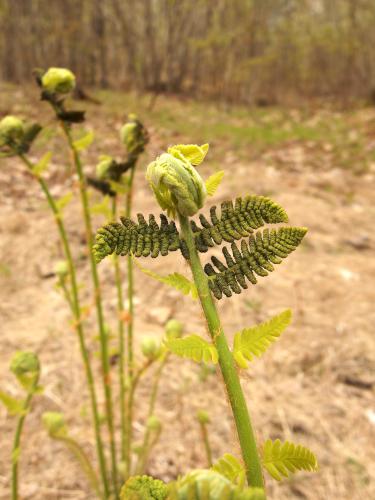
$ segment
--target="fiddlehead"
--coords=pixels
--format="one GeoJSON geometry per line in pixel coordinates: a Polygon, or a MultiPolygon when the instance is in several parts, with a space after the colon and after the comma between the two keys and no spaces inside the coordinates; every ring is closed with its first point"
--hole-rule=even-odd
{"type": "Polygon", "coordinates": [[[210,223],[202,213],[199,217],[202,227],[200,227],[192,220],[191,225],[194,234],[197,249],[201,252],[206,252],[212,246],[221,244],[223,240],[230,243],[248,236],[266,223],[274,223],[287,222],[288,218],[284,209],[273,201],[266,197],[253,195],[242,198],[236,198],[234,205],[232,201],[226,201],[221,204],[221,214],[217,216],[217,207],[213,205],[210,209],[210,223]]]}
{"type": "Polygon", "coordinates": [[[217,299],[221,299],[223,294],[228,297],[232,297],[232,292],[239,294],[242,290],[248,288],[246,280],[254,284],[258,283],[255,274],[259,276],[266,276],[275,269],[272,264],[278,264],[292,252],[299,245],[307,231],[306,228],[284,227],[277,230],[265,230],[249,237],[248,243],[242,239],[240,250],[234,242],[231,246],[231,254],[227,247],[223,247],[223,254],[227,265],[214,256],[211,260],[213,265],[207,263],[204,269],[209,278],[209,284],[210,288],[217,299]]]}
{"type": "Polygon", "coordinates": [[[114,222],[107,225],[98,230],[94,247],[94,254],[98,263],[105,257],[111,254],[115,253],[122,256],[132,254],[136,257],[145,257],[150,256],[154,258],[160,254],[164,256],[170,252],[180,249],[181,243],[177,229],[173,221],[169,221],[165,215],[161,214],[160,217],[161,222],[159,227],[153,214],[149,215],[149,222],[147,223],[143,215],[137,214],[138,224],[127,218],[121,217],[121,224],[114,222]]]}

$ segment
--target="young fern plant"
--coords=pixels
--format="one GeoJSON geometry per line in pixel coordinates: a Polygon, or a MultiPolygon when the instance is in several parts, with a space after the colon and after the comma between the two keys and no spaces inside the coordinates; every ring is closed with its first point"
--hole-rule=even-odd
{"type": "Polygon", "coordinates": [[[174,354],[195,360],[219,364],[230,403],[242,454],[243,468],[248,486],[264,491],[263,469],[267,470],[275,479],[297,470],[314,470],[318,467],[315,456],[305,448],[299,446],[281,445],[279,441],[266,443],[263,454],[257,445],[249,413],[239,379],[238,368],[245,368],[254,355],[259,356],[281,333],[290,322],[290,311],[286,311],[268,322],[253,328],[247,328],[236,334],[233,349],[229,348],[226,336],[222,327],[215,300],[241,293],[248,285],[257,283],[257,276],[264,277],[274,270],[274,265],[278,264],[297,248],[306,233],[306,228],[284,226],[276,229],[259,229],[268,224],[285,223],[289,220],[284,209],[269,198],[253,195],[222,203],[220,213],[215,206],[210,208],[210,220],[200,213],[199,218],[200,224],[190,219],[204,206],[207,196],[214,193],[223,176],[222,171],[209,178],[205,184],[195,167],[203,161],[208,151],[208,144],[202,146],[192,145],[179,145],[171,147],[147,167],[147,179],[160,206],[171,219],[161,214],[159,224],[155,215],[149,215],[148,223],[142,214],[138,214],[136,222],[128,218],[109,224],[98,230],[93,250],[97,263],[110,254],[155,258],[179,250],[191,269],[193,282],[177,273],[156,278],[177,288],[187,295],[198,296],[210,336],[209,341],[198,335],[191,335],[176,339],[166,339],[165,346],[174,354]],[[213,258],[203,267],[200,254],[223,242],[231,244],[222,248],[223,259],[213,258]]]}

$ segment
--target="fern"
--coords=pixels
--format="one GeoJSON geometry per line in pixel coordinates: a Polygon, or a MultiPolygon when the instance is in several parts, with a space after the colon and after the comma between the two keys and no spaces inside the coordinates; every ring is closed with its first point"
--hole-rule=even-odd
{"type": "Polygon", "coordinates": [[[278,264],[292,252],[299,245],[307,231],[306,228],[283,227],[277,230],[270,230],[266,229],[261,232],[257,232],[255,236],[251,235],[248,244],[243,240],[241,243],[241,251],[233,242],[231,246],[232,256],[226,247],[223,248],[223,254],[226,261],[226,265],[221,262],[218,258],[212,257],[212,264],[217,268],[217,272],[211,264],[206,264],[205,271],[210,278],[209,285],[213,293],[217,299],[221,299],[223,294],[230,298],[233,292],[237,294],[241,293],[241,289],[248,289],[246,279],[253,284],[258,283],[255,274],[262,276],[266,276],[275,269],[272,264],[278,264]]]}
{"type": "Polygon", "coordinates": [[[213,196],[221,183],[225,173],[223,170],[222,170],[213,174],[207,179],[205,183],[208,196],[213,196]]]}
{"type": "Polygon", "coordinates": [[[147,223],[142,214],[137,214],[138,224],[127,218],[121,217],[121,223],[113,222],[99,229],[96,236],[96,242],[93,249],[96,260],[99,262],[105,257],[114,253],[122,256],[132,254],[139,258],[141,256],[146,257],[150,255],[154,258],[160,254],[164,256],[170,252],[179,249],[181,244],[178,232],[173,221],[169,222],[163,213],[160,217],[161,223],[159,227],[153,215],[149,215],[149,222],[147,223]]]}
{"type": "Polygon", "coordinates": [[[230,454],[226,453],[212,466],[212,470],[222,475],[228,479],[233,483],[238,484],[242,486],[245,480],[245,470],[243,465],[237,458],[230,454]]]}
{"type": "Polygon", "coordinates": [[[234,335],[233,356],[240,367],[247,368],[248,364],[247,361],[251,361],[254,356],[259,356],[265,352],[271,343],[275,341],[289,324],[291,320],[291,310],[288,309],[268,321],[254,327],[242,330],[234,335]]]}
{"type": "Polygon", "coordinates": [[[287,477],[298,470],[315,471],[318,469],[318,464],[315,455],[307,448],[301,445],[296,445],[287,441],[283,443],[278,439],[274,441],[268,440],[264,443],[263,456],[263,465],[271,476],[278,481],[282,480],[282,476],[287,477]]]}
{"type": "Polygon", "coordinates": [[[221,213],[218,217],[216,205],[210,208],[210,223],[202,213],[199,217],[202,227],[200,227],[192,220],[191,225],[194,234],[197,249],[201,252],[206,252],[209,248],[215,245],[219,245],[224,241],[231,243],[236,240],[239,240],[252,234],[256,228],[257,229],[267,223],[274,223],[287,222],[288,218],[286,213],[283,208],[268,198],[254,195],[236,199],[234,205],[232,201],[226,201],[221,204],[221,213]]]}
{"type": "Polygon", "coordinates": [[[204,361],[206,363],[212,363],[216,364],[218,361],[218,354],[215,346],[210,343],[199,336],[194,334],[189,336],[178,339],[169,339],[164,342],[168,350],[181,357],[188,358],[198,362],[204,361]]]}

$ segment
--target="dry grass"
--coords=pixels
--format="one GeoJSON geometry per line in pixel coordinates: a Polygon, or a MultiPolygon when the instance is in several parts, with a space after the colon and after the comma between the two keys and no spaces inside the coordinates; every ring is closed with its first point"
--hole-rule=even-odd
{"type": "MultiPolygon", "coordinates": [[[[306,444],[319,455],[320,471],[316,474],[302,474],[280,484],[267,480],[271,499],[356,500],[375,497],[373,436],[374,432],[374,282],[375,274],[373,222],[375,216],[373,188],[375,165],[368,162],[366,173],[358,176],[350,169],[338,170],[334,155],[326,154],[324,163],[316,164],[316,147],[305,141],[287,140],[247,161],[229,144],[221,162],[209,163],[202,172],[206,175],[218,167],[227,169],[227,180],[215,198],[215,202],[247,193],[269,194],[287,210],[292,224],[308,226],[309,232],[306,241],[274,274],[238,297],[222,300],[219,306],[229,338],[240,328],[265,319],[287,307],[294,310],[294,322],[277,344],[241,375],[260,443],[266,437],[289,439],[306,444]]],[[[35,401],[33,413],[28,417],[22,446],[21,473],[21,491],[24,499],[90,499],[87,484],[75,462],[62,446],[48,439],[40,423],[41,412],[48,410],[59,410],[65,413],[72,432],[92,455],[95,445],[89,425],[87,397],[77,343],[69,324],[69,315],[62,298],[54,288],[54,279],[43,279],[61,255],[57,235],[39,189],[17,161],[5,161],[0,165],[0,304],[2,351],[0,366],[2,389],[17,395],[17,388],[7,368],[10,356],[17,349],[33,349],[39,353],[43,367],[44,394],[35,401]]],[[[149,473],[167,480],[188,469],[205,466],[205,457],[194,414],[201,408],[209,410],[212,419],[211,440],[215,458],[226,452],[238,453],[224,392],[216,377],[210,376],[203,382],[199,379],[200,368],[191,363],[173,359],[166,370],[156,413],[163,419],[164,432],[149,464],[149,473]]],[[[137,341],[144,334],[161,335],[164,321],[171,315],[184,321],[188,332],[202,332],[201,314],[198,306],[137,271],[136,280],[137,341]]],[[[89,106],[88,121],[100,137],[87,154],[87,169],[92,170],[100,152],[119,152],[117,133],[124,113],[131,111],[128,104],[121,112],[89,106]]],[[[144,163],[172,142],[190,141],[189,137],[161,127],[156,118],[172,103],[159,101],[150,118],[142,116],[151,131],[152,140],[144,163]]],[[[14,423],[1,407],[0,499],[9,499],[9,460],[14,423]]],[[[88,282],[78,202],[74,201],[65,211],[79,266],[81,283],[88,282]]],[[[10,105],[0,111],[22,112],[25,117],[40,117],[34,106],[37,96],[5,87],[2,91],[10,105]]],[[[63,148],[58,148],[49,177],[55,193],[61,193],[72,184],[63,167],[69,162],[63,148]]],[[[116,314],[111,265],[105,261],[101,266],[109,324],[115,325],[116,314]]],[[[139,168],[135,211],[158,211],[139,168]]],[[[136,405],[136,435],[141,436],[149,386],[146,380],[140,387],[136,405]]],[[[182,258],[178,254],[147,263],[147,267],[160,271],[181,268],[182,258]]],[[[374,147],[375,111],[364,110],[361,124],[369,130],[364,148],[374,147]]],[[[96,351],[95,332],[88,329],[90,349],[96,351]]],[[[90,291],[84,284],[85,303],[91,304],[90,291]]],[[[46,124],[50,117],[44,108],[40,119],[46,124]]],[[[50,137],[55,147],[60,145],[61,137],[50,137]]]]}

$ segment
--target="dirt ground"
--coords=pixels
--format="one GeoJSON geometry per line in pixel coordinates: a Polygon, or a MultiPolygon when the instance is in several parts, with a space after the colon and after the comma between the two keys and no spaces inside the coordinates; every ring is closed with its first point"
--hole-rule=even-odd
{"type": "MultiPolygon", "coordinates": [[[[319,500],[358,500],[375,498],[374,441],[375,412],[374,395],[375,373],[374,327],[375,321],[375,270],[373,224],[375,216],[375,159],[360,175],[353,169],[340,169],[329,154],[322,163],[316,161],[316,148],[302,140],[287,140],[246,159],[235,147],[228,146],[220,161],[216,157],[201,170],[205,177],[218,168],[226,169],[226,179],[214,198],[215,203],[249,193],[267,194],[285,208],[293,225],[307,226],[309,231],[304,243],[271,275],[238,296],[220,301],[219,308],[228,338],[242,328],[264,320],[290,306],[293,311],[293,324],[261,359],[255,361],[241,376],[259,442],[271,437],[306,444],[318,455],[320,470],[317,474],[301,473],[279,484],[267,477],[268,496],[274,500],[298,499],[319,500]]],[[[49,439],[41,424],[41,413],[50,410],[62,411],[66,416],[71,433],[83,443],[86,451],[94,457],[95,451],[89,416],[88,401],[77,341],[69,325],[69,313],[63,298],[55,287],[55,279],[47,277],[62,254],[51,216],[38,186],[17,159],[0,162],[0,327],[1,349],[0,365],[1,389],[17,396],[20,392],[8,369],[9,359],[16,349],[31,349],[39,353],[43,369],[42,378],[44,393],[36,398],[23,435],[20,469],[22,499],[91,499],[88,485],[75,461],[62,445],[49,439]]],[[[205,466],[205,457],[195,416],[198,409],[208,409],[211,419],[210,436],[215,460],[225,452],[239,454],[226,398],[219,378],[212,375],[202,382],[200,366],[172,357],[163,376],[156,414],[163,420],[163,433],[148,465],[149,474],[168,480],[189,469],[205,466]]],[[[136,342],[145,335],[162,336],[164,322],[172,316],[185,322],[187,333],[204,333],[198,304],[136,271],[136,342]]],[[[192,142],[190,137],[164,129],[155,119],[164,101],[156,102],[150,121],[145,111],[142,116],[150,130],[151,142],[136,175],[135,212],[160,212],[144,178],[144,165],[171,143],[192,142]]],[[[88,109],[88,126],[96,130],[98,139],[84,156],[88,172],[92,172],[100,153],[121,154],[117,133],[125,112],[135,111],[128,106],[121,110],[84,104],[88,109]]],[[[35,160],[47,147],[56,151],[47,178],[55,195],[62,195],[75,181],[67,172],[69,158],[60,135],[46,135],[30,157],[35,160]]],[[[1,90],[0,112],[21,113],[24,118],[39,119],[53,131],[54,125],[46,105],[37,103],[37,95],[4,86],[1,90]]],[[[64,210],[77,261],[84,302],[92,307],[79,203],[76,199],[64,210]]],[[[0,499],[9,499],[10,454],[15,421],[0,407],[0,499]]],[[[116,328],[116,303],[111,263],[108,259],[99,266],[104,289],[107,323],[116,328]]],[[[162,259],[141,261],[148,268],[165,274],[173,270],[182,271],[185,265],[180,255],[176,252],[162,259]]],[[[135,435],[140,439],[144,429],[144,416],[150,384],[148,378],[141,383],[136,401],[135,435]]],[[[375,147],[375,110],[366,109],[361,116],[368,126],[366,147],[375,147]]],[[[99,386],[99,362],[95,356],[97,331],[87,329],[99,386]]],[[[96,217],[95,226],[101,225],[104,218],[96,217]]],[[[212,150],[220,146],[213,137],[212,150]]],[[[205,135],[201,143],[211,141],[205,135]]]]}

